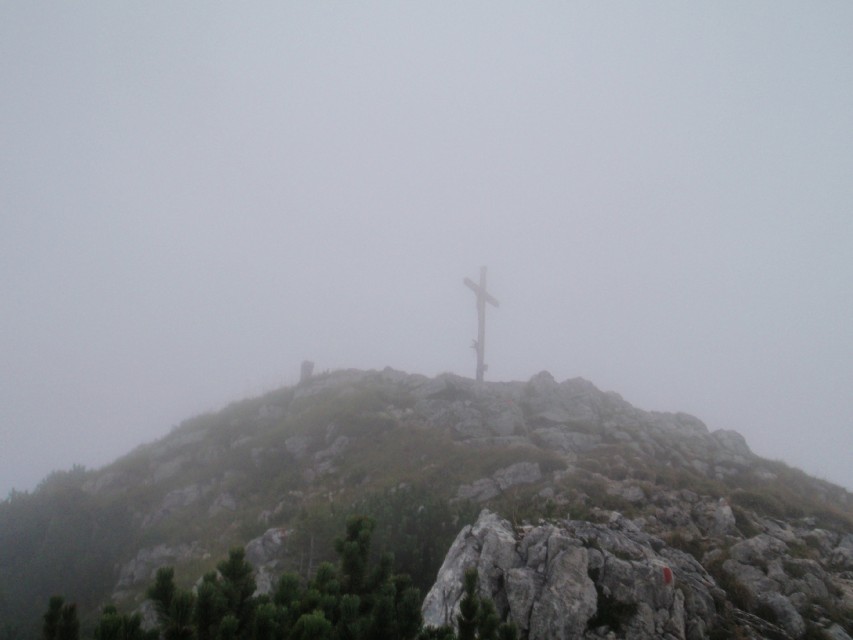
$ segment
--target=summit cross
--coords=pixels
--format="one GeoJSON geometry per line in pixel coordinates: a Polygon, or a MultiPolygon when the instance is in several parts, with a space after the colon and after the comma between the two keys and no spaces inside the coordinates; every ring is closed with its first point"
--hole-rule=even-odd
{"type": "Polygon", "coordinates": [[[480,274],[479,285],[466,277],[463,282],[468,287],[476,294],[477,300],[478,324],[478,338],[472,345],[477,354],[477,361],[476,380],[481,383],[484,378],[484,374],[487,367],[484,361],[485,345],[485,314],[487,302],[495,307],[499,307],[499,301],[487,292],[486,279],[486,266],[480,268],[480,274]]]}

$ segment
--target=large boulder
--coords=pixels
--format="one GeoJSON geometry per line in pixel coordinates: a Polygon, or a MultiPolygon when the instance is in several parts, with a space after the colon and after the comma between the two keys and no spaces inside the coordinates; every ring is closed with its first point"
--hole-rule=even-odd
{"type": "Polygon", "coordinates": [[[254,576],[256,583],[256,595],[268,594],[273,591],[276,579],[281,574],[281,561],[287,552],[288,538],[292,532],[286,529],[277,527],[269,529],[263,534],[247,543],[245,550],[246,561],[250,563],[255,571],[254,576]]]}
{"type": "Polygon", "coordinates": [[[563,521],[515,530],[509,522],[484,509],[475,524],[464,528],[454,542],[422,607],[426,626],[454,625],[458,614],[464,573],[470,567],[475,567],[480,577],[480,595],[493,599],[499,616],[516,624],[524,636],[531,639],[616,637],[685,639],[700,640],[715,623],[714,581],[693,557],[663,544],[616,513],[606,525],[579,521],[563,521]]]}
{"type": "Polygon", "coordinates": [[[558,424],[596,424],[600,421],[605,395],[591,383],[581,378],[567,380],[558,384],[549,372],[544,371],[532,377],[528,384],[525,400],[530,420],[533,424],[544,426],[558,424]]]}

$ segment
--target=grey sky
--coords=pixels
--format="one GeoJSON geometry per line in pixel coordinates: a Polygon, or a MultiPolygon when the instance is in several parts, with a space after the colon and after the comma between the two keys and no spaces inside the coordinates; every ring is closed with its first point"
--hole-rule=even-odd
{"type": "Polygon", "coordinates": [[[710,427],[740,430],[755,451],[853,488],[853,7],[849,2],[583,3],[273,3],[265,4],[4,2],[0,7],[0,490],[32,488],[51,469],[101,465],[193,415],[296,380],[301,359],[314,359],[319,369],[393,367],[412,372],[474,374],[475,300],[461,280],[488,264],[490,288],[502,303],[487,326],[489,379],[524,379],[545,368],[559,379],[580,376],[642,408],[692,412],[710,427]]]}

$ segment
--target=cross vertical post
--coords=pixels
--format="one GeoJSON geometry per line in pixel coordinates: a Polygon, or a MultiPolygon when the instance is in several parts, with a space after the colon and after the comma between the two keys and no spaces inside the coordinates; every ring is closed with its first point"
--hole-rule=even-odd
{"type": "Polygon", "coordinates": [[[484,265],[480,270],[480,276],[479,283],[475,283],[468,278],[463,279],[464,284],[472,290],[477,295],[478,329],[478,337],[473,346],[477,354],[477,361],[476,380],[481,383],[484,378],[484,374],[487,367],[484,356],[485,352],[485,322],[486,302],[498,308],[500,302],[487,292],[487,278],[486,273],[487,269],[484,265]]]}

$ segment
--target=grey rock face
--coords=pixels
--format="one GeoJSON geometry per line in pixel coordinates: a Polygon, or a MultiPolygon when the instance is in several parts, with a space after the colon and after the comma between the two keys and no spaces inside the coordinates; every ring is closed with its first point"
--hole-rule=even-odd
{"type": "Polygon", "coordinates": [[[770,592],[761,594],[759,598],[759,602],[770,609],[773,613],[777,622],[788,634],[794,638],[799,638],[805,633],[806,627],[803,619],[792,604],[789,599],[778,593],[770,592]]]}
{"type": "Polygon", "coordinates": [[[532,568],[526,566],[509,569],[506,575],[506,592],[510,615],[523,634],[529,630],[530,620],[530,615],[533,609],[537,594],[542,592],[544,577],[532,568]]]}
{"type": "Polygon", "coordinates": [[[447,554],[443,563],[438,573],[436,581],[424,601],[422,611],[425,623],[436,627],[452,623],[458,613],[458,604],[462,594],[462,583],[460,578],[468,567],[475,566],[479,558],[479,552],[482,547],[482,542],[472,535],[472,526],[467,525],[459,533],[447,554]]]}
{"type": "Polygon", "coordinates": [[[197,543],[172,546],[163,544],[150,548],[139,549],[136,556],[121,567],[118,581],[115,588],[116,595],[135,586],[148,583],[154,578],[158,568],[172,565],[203,557],[206,552],[197,543]]]}
{"type": "MultiPolygon", "coordinates": [[[[634,408],[617,394],[601,391],[588,381],[577,378],[558,383],[548,372],[541,372],[525,383],[476,383],[472,380],[452,375],[443,375],[431,380],[412,377],[411,383],[402,383],[416,400],[413,414],[430,426],[449,430],[457,440],[470,443],[497,442],[534,444],[574,459],[613,442],[619,442],[645,455],[668,458],[678,466],[718,480],[733,475],[755,458],[741,435],[733,431],[718,430],[711,434],[705,424],[696,417],[682,413],[647,412],[634,408]]],[[[482,487],[475,493],[483,499],[494,491],[484,491],[482,487]]],[[[754,469],[755,474],[763,473],[761,469],[754,469]]]]}
{"type": "Polygon", "coordinates": [[[423,606],[424,618],[428,625],[439,626],[453,622],[459,613],[459,604],[462,594],[461,578],[468,567],[477,567],[480,578],[480,593],[494,601],[503,616],[509,605],[506,595],[502,592],[506,570],[522,566],[521,558],[516,550],[516,538],[508,522],[484,509],[475,525],[462,528],[440,568],[436,582],[425,599],[423,606]]]}
{"type": "Polygon", "coordinates": [[[526,433],[526,426],[520,401],[523,384],[517,383],[491,383],[487,385],[479,385],[472,380],[450,375],[444,375],[430,381],[426,381],[412,392],[417,399],[414,412],[432,426],[450,429],[456,438],[464,440],[511,436],[518,433],[526,433]]]}
{"type": "Polygon", "coordinates": [[[254,567],[256,587],[255,595],[263,595],[271,593],[274,589],[276,578],[280,573],[280,562],[287,552],[288,538],[291,532],[282,528],[271,528],[260,536],[251,540],[245,547],[246,560],[254,567]]]}
{"type": "Polygon", "coordinates": [[[589,382],[578,378],[566,381],[558,384],[550,373],[544,371],[532,377],[528,384],[528,393],[526,398],[530,419],[533,423],[542,425],[580,423],[589,424],[598,422],[601,416],[605,395],[589,382]]]}
{"type": "Polygon", "coordinates": [[[474,526],[464,528],[456,539],[423,605],[424,622],[431,627],[454,623],[459,610],[464,571],[469,567],[478,568],[481,595],[492,599],[500,616],[513,622],[531,639],[607,637],[608,632],[627,638],[688,638],[703,638],[715,620],[711,578],[693,557],[668,547],[664,555],[662,544],[617,514],[608,525],[571,521],[527,527],[518,532],[505,520],[484,509],[474,526]],[[687,589],[691,597],[686,598],[683,590],[687,589]]]}
{"type": "Polygon", "coordinates": [[[273,528],[267,530],[264,534],[251,540],[245,547],[245,553],[246,561],[256,568],[273,561],[279,558],[285,547],[288,535],[288,531],[281,528],[273,528]]]}
{"type": "Polygon", "coordinates": [[[732,453],[747,457],[753,455],[743,436],[738,432],[731,430],[716,430],[710,434],[724,449],[732,453]]]}
{"type": "Polygon", "coordinates": [[[538,464],[529,462],[519,462],[497,471],[492,475],[502,492],[512,487],[522,484],[528,484],[537,482],[542,479],[542,474],[538,464]]]}
{"type": "MultiPolygon", "coordinates": [[[[545,583],[529,611],[529,639],[534,640],[549,640],[553,639],[566,640],[581,637],[597,608],[597,597],[595,585],[588,575],[588,563],[587,550],[581,547],[572,546],[558,553],[547,566],[545,583]]],[[[523,619],[526,612],[522,609],[520,613],[523,619]]]]}
{"type": "Polygon", "coordinates": [[[732,559],[745,564],[758,565],[766,565],[771,558],[779,556],[787,551],[787,546],[779,539],[766,534],[761,534],[733,545],[729,551],[729,554],[732,559]]]}
{"type": "Polygon", "coordinates": [[[853,577],[846,571],[832,573],[832,558],[825,555],[821,561],[791,555],[792,549],[801,550],[804,538],[814,549],[823,541],[839,557],[848,547],[850,538],[812,527],[806,519],[793,525],[758,517],[754,524],[767,532],[733,542],[731,507],[724,501],[709,501],[687,490],[670,494],[672,519],[684,523],[697,516],[708,535],[718,534],[718,546],[703,558],[703,563],[718,563],[724,591],[696,558],[670,546],[642,529],[647,519],[628,520],[616,512],[599,512],[599,517],[610,514],[607,523],[566,520],[515,529],[506,521],[485,509],[475,524],[466,528],[458,535],[423,606],[426,625],[454,624],[458,613],[464,571],[475,566],[479,574],[481,595],[492,599],[501,618],[515,622],[524,638],[625,638],[635,640],[707,640],[738,627],[744,638],[792,640],[803,637],[815,624],[828,637],[846,640],[846,629],[828,618],[806,620],[813,602],[821,602],[842,611],[853,606],[853,577]]]}
{"type": "Polygon", "coordinates": [[[713,522],[711,529],[711,535],[721,536],[733,534],[736,530],[736,520],[733,511],[726,501],[721,500],[714,513],[713,522]]]}
{"type": "Polygon", "coordinates": [[[853,533],[844,536],[838,546],[831,552],[831,563],[842,569],[849,570],[853,570],[853,533]]]}

